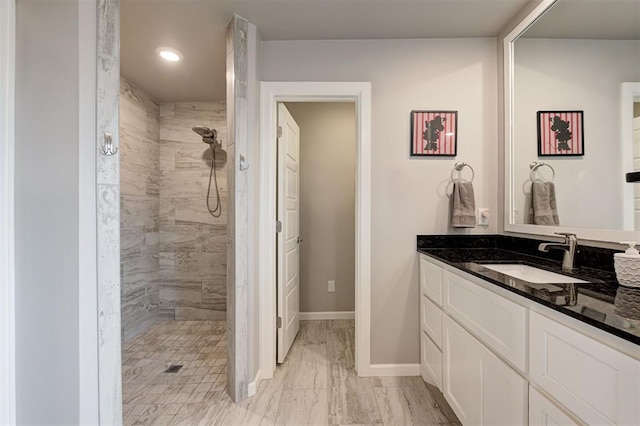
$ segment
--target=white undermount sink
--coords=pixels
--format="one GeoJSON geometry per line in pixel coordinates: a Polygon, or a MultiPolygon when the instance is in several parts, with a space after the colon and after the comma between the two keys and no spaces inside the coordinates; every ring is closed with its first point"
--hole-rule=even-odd
{"type": "Polygon", "coordinates": [[[482,267],[507,275],[511,277],[532,283],[543,284],[581,283],[589,283],[587,281],[556,273],[530,266],[519,264],[481,264],[482,267]]]}

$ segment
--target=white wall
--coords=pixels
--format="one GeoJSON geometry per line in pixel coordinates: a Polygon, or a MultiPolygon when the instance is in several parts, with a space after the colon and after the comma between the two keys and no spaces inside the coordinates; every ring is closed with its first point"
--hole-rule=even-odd
{"type": "Polygon", "coordinates": [[[0,1],[0,424],[15,424],[15,314],[14,309],[15,289],[13,251],[14,247],[14,217],[13,213],[14,185],[14,108],[15,70],[15,1],[0,1]]]}
{"type": "Polygon", "coordinates": [[[314,102],[289,103],[285,104],[300,128],[300,216],[299,231],[304,240],[300,247],[299,275],[300,279],[300,312],[322,312],[355,311],[355,211],[356,165],[356,112],[354,103],[314,102]],[[335,280],[335,292],[328,293],[328,280],[335,280]]]}
{"type": "Polygon", "coordinates": [[[475,189],[477,207],[489,207],[494,214],[497,208],[497,148],[496,43],[494,39],[435,39],[427,40],[310,41],[263,42],[263,81],[372,81],[372,250],[371,363],[419,363],[419,299],[416,234],[496,232],[495,219],[490,227],[461,231],[449,227],[449,199],[445,193],[455,161],[469,162],[476,170],[475,189]],[[413,158],[409,157],[410,113],[412,109],[450,109],[459,111],[458,158],[413,158]]]}
{"type": "Polygon", "coordinates": [[[556,173],[555,185],[561,226],[582,227],[604,229],[623,229],[623,208],[624,170],[622,166],[620,117],[621,99],[620,82],[640,80],[640,58],[637,41],[533,39],[518,39],[515,43],[514,73],[515,77],[514,116],[515,206],[519,211],[517,223],[526,223],[525,192],[530,190],[529,175],[529,162],[543,161],[553,166],[556,173]],[[584,110],[584,157],[537,157],[536,112],[540,110],[584,110]],[[618,208],[600,208],[604,205],[618,208]]]}
{"type": "Polygon", "coordinates": [[[97,122],[96,117],[97,83],[96,79],[97,69],[97,48],[96,44],[97,24],[97,1],[79,1],[79,83],[79,135],[78,146],[80,167],[79,172],[79,261],[79,337],[80,341],[79,356],[79,400],[80,405],[79,424],[97,424],[99,416],[98,349],[97,280],[97,210],[96,195],[97,189],[96,144],[97,122]]]}
{"type": "Polygon", "coordinates": [[[17,424],[78,424],[80,400],[79,339],[79,123],[79,1],[61,1],[51,2],[20,0],[17,4],[15,151],[16,331],[17,424]]]}

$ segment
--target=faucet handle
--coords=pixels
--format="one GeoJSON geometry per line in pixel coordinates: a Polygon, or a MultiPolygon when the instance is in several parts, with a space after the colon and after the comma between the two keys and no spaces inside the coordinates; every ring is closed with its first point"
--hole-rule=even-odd
{"type": "Polygon", "coordinates": [[[565,242],[567,243],[571,240],[571,236],[572,237],[577,240],[576,235],[575,233],[563,232],[554,232],[554,234],[564,236],[565,238],[565,242]]]}

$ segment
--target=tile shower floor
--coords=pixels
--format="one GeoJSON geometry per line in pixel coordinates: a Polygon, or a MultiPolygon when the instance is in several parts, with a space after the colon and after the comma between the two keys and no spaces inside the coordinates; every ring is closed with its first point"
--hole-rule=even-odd
{"type": "Polygon", "coordinates": [[[415,425],[460,424],[438,390],[426,384],[418,377],[357,377],[354,368],[354,322],[347,320],[302,321],[299,333],[284,364],[278,366],[273,379],[262,382],[256,395],[235,405],[226,394],[226,323],[222,321],[174,321],[157,323],[143,334],[123,345],[123,392],[125,425],[267,425],[284,424],[339,425],[356,424],[415,425]],[[165,372],[171,365],[182,365],[178,372],[172,373],[165,372]]]}

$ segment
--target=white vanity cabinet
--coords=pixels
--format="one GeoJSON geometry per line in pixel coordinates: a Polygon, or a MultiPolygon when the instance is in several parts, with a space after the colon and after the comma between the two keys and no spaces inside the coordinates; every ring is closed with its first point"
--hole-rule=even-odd
{"type": "Polygon", "coordinates": [[[427,382],[442,390],[442,312],[441,308],[442,300],[442,285],[443,269],[421,256],[420,261],[420,314],[421,322],[420,326],[421,346],[421,377],[427,382]]]}
{"type": "Polygon", "coordinates": [[[524,309],[447,271],[422,255],[420,260],[421,296],[421,370],[423,379],[439,388],[462,423],[468,425],[518,425],[527,423],[527,398],[528,382],[507,363],[491,351],[480,339],[486,339],[496,344],[503,353],[518,354],[513,358],[519,360],[524,357],[524,338],[522,332],[526,331],[524,309]]]}
{"type": "Polygon", "coordinates": [[[463,425],[529,424],[534,425],[568,424],[615,425],[640,425],[640,347],[636,358],[633,351],[622,354],[618,343],[589,332],[590,326],[575,321],[539,304],[482,281],[424,255],[420,255],[421,370],[424,380],[437,386],[442,392],[463,425]]]}

